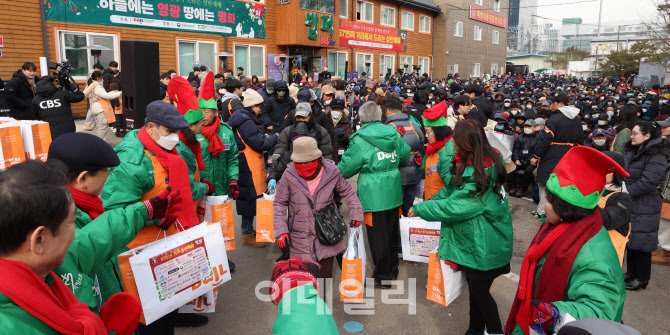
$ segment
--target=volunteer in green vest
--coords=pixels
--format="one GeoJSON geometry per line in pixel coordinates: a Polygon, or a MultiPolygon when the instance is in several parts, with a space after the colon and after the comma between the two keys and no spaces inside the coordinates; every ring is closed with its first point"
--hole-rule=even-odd
{"type": "MultiPolygon", "coordinates": [[[[117,241],[112,242],[103,234],[111,229],[111,224],[101,228],[95,224],[77,228],[77,208],[67,185],[69,180],[67,168],[62,162],[54,160],[43,162],[39,160],[31,160],[12,166],[0,174],[0,208],[7,208],[0,217],[0,305],[0,325],[2,334],[92,334],[101,335],[113,332],[117,334],[130,334],[137,326],[141,311],[141,307],[135,298],[126,293],[118,293],[111,297],[103,307],[100,317],[90,310],[86,303],[79,302],[71,290],[73,283],[62,280],[53,270],[65,264],[77,264],[87,268],[93,263],[102,264],[111,254],[112,248],[117,241]]],[[[146,216],[147,210],[141,202],[136,210],[146,216]]],[[[100,226],[105,226],[106,221],[102,213],[98,220],[100,226]]],[[[94,276],[95,269],[89,268],[86,276],[94,276]]],[[[81,281],[88,289],[92,290],[91,282],[81,281]]],[[[78,179],[83,181],[89,173],[83,172],[78,179]]],[[[96,184],[84,181],[89,186],[96,184]]],[[[123,226],[123,221],[114,223],[123,226]]],[[[143,221],[146,217],[133,221],[143,221]]]]}
{"type": "Polygon", "coordinates": [[[554,325],[568,314],[576,319],[599,318],[620,322],[626,293],[624,280],[618,256],[607,231],[604,227],[600,212],[594,209],[605,190],[607,174],[615,171],[623,176],[628,176],[627,172],[612,159],[595,149],[584,146],[578,146],[569,150],[561,159],[549,177],[546,186],[545,210],[548,222],[537,233],[523,259],[518,290],[505,329],[505,334],[528,334],[531,327],[540,334],[553,333],[554,325]]]}
{"type": "Polygon", "coordinates": [[[421,158],[415,159],[416,164],[420,166],[419,171],[425,178],[424,196],[424,200],[429,200],[434,197],[437,193],[443,189],[450,176],[449,170],[451,167],[454,154],[453,144],[451,140],[453,132],[452,128],[448,125],[447,108],[446,102],[442,102],[437,105],[424,111],[422,118],[426,133],[426,139],[428,143],[426,147],[425,158],[421,158]]]}
{"type": "MultiPolygon", "coordinates": [[[[214,83],[213,72],[209,72],[204,79],[199,93],[198,104],[203,116],[201,128],[196,137],[204,165],[204,169],[200,171],[200,178],[212,182],[213,193],[208,195],[220,196],[227,195],[233,199],[237,199],[240,193],[237,181],[239,174],[238,150],[231,127],[219,118],[214,89],[214,83]]],[[[236,265],[228,258],[229,270],[233,272],[236,265]]]]}
{"type": "Polygon", "coordinates": [[[398,168],[400,162],[407,160],[410,155],[411,149],[404,141],[396,127],[381,124],[382,110],[375,102],[370,101],[362,105],[359,109],[359,114],[362,125],[360,129],[350,137],[349,147],[342,157],[338,166],[344,178],[348,179],[359,173],[357,194],[362,204],[372,259],[375,266],[373,274],[376,285],[383,288],[391,288],[390,281],[397,279],[399,262],[398,255],[399,215],[399,208],[402,204],[402,189],[400,172],[398,168]]]}
{"type": "MultiPolygon", "coordinates": [[[[194,177],[189,171],[185,160],[178,153],[189,150],[178,146],[185,146],[179,139],[177,132],[190,126],[174,105],[158,100],[147,105],[145,126],[128,133],[120,144],[115,147],[121,163],[112,170],[102,192],[101,196],[105,209],[109,210],[126,207],[136,202],[149,199],[160,193],[169,187],[173,190],[180,192],[182,202],[178,209],[167,216],[176,218],[175,224],[165,229],[155,226],[144,227],[135,239],[127,245],[127,249],[133,249],[199,224],[193,203],[196,196],[191,187],[194,177]]],[[[170,334],[174,331],[177,309],[147,326],[140,324],[138,330],[140,334],[170,334]]]]}
{"type": "Polygon", "coordinates": [[[455,155],[450,170],[451,179],[446,181],[444,197],[437,196],[430,200],[415,204],[409,214],[410,217],[417,216],[427,221],[442,221],[438,257],[450,266],[464,270],[468,285],[470,304],[470,319],[467,334],[501,334],[503,330],[496,302],[489,291],[495,278],[510,271],[510,261],[512,256],[513,236],[512,219],[504,189],[506,173],[501,155],[489,145],[481,125],[477,120],[471,119],[456,123],[452,140],[455,155]]]}
{"type": "Polygon", "coordinates": [[[49,148],[49,161],[56,160],[65,163],[70,180],[68,187],[73,196],[76,209],[75,229],[77,234],[68,252],[74,257],[67,257],[65,263],[53,270],[73,292],[79,301],[84,303],[93,311],[97,313],[105,302],[114,294],[122,291],[114,271],[113,265],[110,261],[131,241],[143,227],[150,226],[161,213],[165,213],[168,205],[167,192],[151,200],[135,203],[123,208],[106,211],[99,196],[109,174],[108,169],[119,165],[119,158],[112,148],[103,140],[94,135],[82,133],[70,133],[53,140],[49,148]]]}

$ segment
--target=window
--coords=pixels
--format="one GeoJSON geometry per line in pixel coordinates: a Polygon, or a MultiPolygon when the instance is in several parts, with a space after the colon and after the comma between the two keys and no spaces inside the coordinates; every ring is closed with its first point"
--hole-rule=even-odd
{"type": "Polygon", "coordinates": [[[453,72],[454,70],[453,74],[457,74],[459,71],[459,64],[454,64],[453,67],[453,72]]]}
{"type": "Polygon", "coordinates": [[[404,11],[402,11],[401,24],[402,29],[410,30],[414,30],[414,14],[410,12],[404,11]]]}
{"type": "Polygon", "coordinates": [[[208,67],[209,69],[214,71],[217,69],[217,65],[215,55],[218,49],[216,42],[185,40],[178,40],[178,52],[179,74],[181,76],[188,76],[192,69],[193,63],[198,62],[202,63],[208,67]]]}
{"type": "Polygon", "coordinates": [[[475,4],[481,6],[483,5],[483,0],[475,0],[475,4]]]}
{"type": "Polygon", "coordinates": [[[463,22],[461,21],[454,21],[454,36],[459,37],[463,37],[463,22]]]}
{"type": "Polygon", "coordinates": [[[347,0],[339,0],[339,13],[340,17],[348,18],[348,5],[349,1],[347,0]]]}
{"type": "Polygon", "coordinates": [[[381,16],[380,21],[381,25],[395,26],[395,10],[394,8],[388,7],[382,5],[381,8],[381,16]]]}
{"type": "Polygon", "coordinates": [[[421,68],[420,72],[423,73],[428,73],[430,76],[430,58],[419,57],[418,60],[418,64],[419,64],[421,68]]]}
{"type": "Polygon", "coordinates": [[[420,16],[420,22],[419,31],[423,33],[430,33],[431,29],[430,25],[431,23],[431,18],[427,16],[421,15],[420,16]]]}
{"type": "Polygon", "coordinates": [[[380,67],[379,71],[381,75],[386,75],[387,71],[390,69],[392,75],[395,71],[395,56],[393,55],[386,55],[382,54],[381,56],[380,54],[380,67]]]}
{"type": "Polygon", "coordinates": [[[491,75],[497,75],[498,73],[498,65],[496,64],[491,64],[491,75]]]}
{"type": "Polygon", "coordinates": [[[499,31],[495,30],[492,30],[492,43],[495,44],[499,44],[499,31]]]}
{"type": "Polygon", "coordinates": [[[345,71],[345,67],[348,56],[346,52],[328,51],[328,64],[329,70],[333,72],[333,77],[344,77],[345,71]]]}
{"type": "Polygon", "coordinates": [[[481,41],[482,37],[482,27],[474,25],[474,40],[479,41],[481,41]]]}
{"type": "Polygon", "coordinates": [[[373,69],[373,55],[371,54],[357,53],[356,56],[356,70],[359,74],[359,77],[363,72],[367,73],[368,77],[372,78],[374,77],[372,73],[373,69]],[[365,62],[368,62],[370,66],[366,66],[365,62]]]}
{"type": "Polygon", "coordinates": [[[106,69],[111,61],[119,61],[118,43],[118,35],[114,34],[91,33],[87,32],[71,31],[58,31],[58,40],[60,60],[67,59],[73,69],[71,73],[72,77],[85,77],[92,71],[95,61],[94,57],[90,55],[90,49],[84,49],[88,46],[102,46],[110,50],[102,50],[98,60],[106,69]]]}
{"type": "Polygon", "coordinates": [[[400,67],[404,69],[405,68],[405,64],[407,64],[407,71],[411,72],[412,66],[414,64],[413,61],[413,57],[411,56],[401,56],[400,59],[400,67]]]}
{"type": "Polygon", "coordinates": [[[499,0],[494,0],[493,3],[493,10],[496,12],[500,12],[501,6],[501,1],[499,0]]]}
{"type": "Polygon", "coordinates": [[[255,75],[260,79],[265,78],[265,46],[234,44],[234,68],[233,70],[236,74],[236,69],[241,66],[244,70],[243,72],[246,77],[248,77],[255,75]]]}
{"type": "Polygon", "coordinates": [[[361,1],[357,1],[357,20],[360,21],[372,23],[373,21],[373,4],[369,2],[361,1]]]}
{"type": "Polygon", "coordinates": [[[479,77],[480,75],[480,63],[474,63],[473,66],[472,76],[475,77],[479,77]]]}
{"type": "Polygon", "coordinates": [[[331,14],[335,14],[335,0],[300,0],[300,8],[307,10],[331,14]]]}

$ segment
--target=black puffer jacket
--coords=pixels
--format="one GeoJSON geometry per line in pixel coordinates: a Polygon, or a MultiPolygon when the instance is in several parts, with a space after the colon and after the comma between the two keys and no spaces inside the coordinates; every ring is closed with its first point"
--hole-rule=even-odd
{"type": "Polygon", "coordinates": [[[535,133],[531,135],[525,134],[518,135],[514,141],[513,147],[512,160],[513,162],[520,161],[521,165],[516,168],[524,168],[530,165],[530,161],[533,157],[535,148],[538,140],[539,135],[535,133]]]}
{"type": "MultiPolygon", "coordinates": [[[[326,129],[331,138],[334,137],[334,126],[326,112],[322,109],[315,103],[312,107],[312,119],[319,125],[326,129]]],[[[283,131],[283,130],[296,122],[295,117],[295,109],[291,110],[283,121],[278,131],[283,131]]]]}
{"type": "Polygon", "coordinates": [[[277,81],[274,96],[264,102],[263,110],[261,116],[264,125],[267,127],[274,126],[272,133],[279,133],[282,123],[291,110],[295,109],[297,103],[289,96],[288,87],[285,81],[277,81]],[[287,91],[285,96],[280,99],[277,95],[276,91],[280,89],[286,89],[287,91]]]}
{"type": "Polygon", "coordinates": [[[627,248],[634,250],[648,252],[656,250],[658,243],[658,236],[662,199],[657,188],[661,183],[667,169],[670,156],[670,140],[657,138],[644,143],[637,148],[629,141],[623,145],[625,168],[630,175],[625,181],[626,189],[633,200],[631,220],[631,232],[627,248]]]}
{"type": "Polygon", "coordinates": [[[570,106],[565,106],[551,116],[546,122],[544,131],[540,133],[534,156],[539,159],[539,165],[537,171],[537,183],[546,184],[550,175],[563,156],[576,144],[583,145],[583,139],[582,120],[578,117],[579,111],[577,108],[570,106]]]}
{"type": "Polygon", "coordinates": [[[49,123],[52,140],[63,134],[76,132],[76,128],[72,114],[71,103],[81,102],[85,97],[84,93],[78,89],[77,85],[70,82],[68,90],[58,89],[49,81],[43,80],[37,83],[37,93],[32,102],[32,108],[33,112],[38,119],[49,123]]]}
{"type": "Polygon", "coordinates": [[[268,181],[272,179],[279,180],[283,174],[291,160],[292,148],[292,139],[294,136],[301,135],[312,137],[317,141],[318,147],[322,153],[322,157],[332,160],[332,155],[333,151],[330,138],[326,129],[311,121],[299,125],[295,124],[282,130],[277,141],[273,154],[280,156],[269,173],[268,181]]]}
{"type": "MultiPolygon", "coordinates": [[[[484,116],[487,119],[493,119],[494,114],[494,110],[493,103],[488,99],[484,97],[480,96],[476,96],[476,97],[472,99],[472,102],[477,108],[484,116]]],[[[486,122],[483,122],[483,126],[486,126],[486,122]]]]}
{"type": "MultiPolygon", "coordinates": [[[[5,87],[5,97],[10,109],[9,116],[19,120],[34,120],[35,118],[31,108],[32,101],[35,95],[30,86],[27,78],[23,73],[21,69],[13,73],[12,78],[5,87]]],[[[35,75],[35,83],[37,84],[41,78],[35,75]]]]}

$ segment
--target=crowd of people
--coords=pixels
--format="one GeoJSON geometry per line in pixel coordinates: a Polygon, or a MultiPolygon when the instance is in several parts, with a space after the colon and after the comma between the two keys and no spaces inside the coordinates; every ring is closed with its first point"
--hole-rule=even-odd
{"type": "Polygon", "coordinates": [[[47,91],[53,91],[53,78],[36,78],[34,64],[27,63],[4,88],[11,116],[20,119],[38,118],[50,122],[53,138],[47,162],[32,161],[12,166],[0,174],[0,207],[13,209],[0,215],[0,269],[13,275],[0,279],[0,322],[18,333],[102,333],[123,329],[145,334],[173,334],[175,326],[196,326],[208,323],[204,315],[170,313],[148,325],[138,324],[134,312],[140,303],[123,292],[116,255],[178,232],[177,224],[186,230],[198,224],[197,201],[209,195],[226,195],[235,200],[237,214],[241,216],[242,246],[262,249],[267,243],[257,241],[255,228],[256,201],[267,193],[275,193],[273,222],[276,243],[283,253],[272,273],[272,298],[281,310],[284,302],[299,304],[296,294],[317,303],[288,316],[281,313],[272,329],[278,333],[338,333],[333,317],[316,314],[324,298],[304,291],[317,286],[317,278],[332,278],[334,266],[341,266],[346,247],[344,235],[325,241],[315,222],[326,216],[337,219],[343,202],[349,207],[349,227],[366,229],[375,288],[388,289],[398,277],[400,255],[399,223],[400,215],[441,222],[438,259],[466,274],[470,303],[468,334],[522,334],[552,332],[560,317],[597,318],[620,323],[626,292],[647,288],[653,263],[670,266],[670,215],[668,211],[668,162],[670,158],[670,111],[668,87],[634,87],[627,78],[578,78],[562,75],[497,75],[484,79],[453,76],[434,81],[425,73],[394,73],[371,80],[364,72],[358,81],[334,80],[326,69],[315,77],[295,76],[293,82],[245,77],[243,68],[217,75],[198,63],[186,79],[172,70],[160,75],[160,99],[147,105],[144,126],[125,133],[119,102],[121,78],[116,61],[106,71],[97,63],[82,93],[72,81],[61,92],[69,103],[90,99],[86,130],[96,129],[96,135],[75,132],[63,114],[39,109],[47,91]],[[540,227],[523,259],[518,290],[506,324],[502,324],[497,303],[489,291],[496,278],[509,272],[514,240],[508,196],[531,198],[538,206],[531,214],[539,219],[540,227]],[[123,140],[113,149],[104,140],[110,124],[123,140]],[[77,286],[63,284],[62,278],[79,278],[77,286]],[[356,189],[346,180],[358,175],[356,189]]]}

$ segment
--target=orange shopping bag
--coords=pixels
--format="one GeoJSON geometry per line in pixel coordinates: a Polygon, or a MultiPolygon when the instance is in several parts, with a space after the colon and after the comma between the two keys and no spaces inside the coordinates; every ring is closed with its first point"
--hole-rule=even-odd
{"type": "Polygon", "coordinates": [[[257,199],[257,205],[256,228],[257,233],[256,236],[256,242],[265,242],[274,243],[273,209],[273,204],[275,195],[263,194],[262,198],[257,199]]]}
{"type": "Polygon", "coordinates": [[[363,303],[364,286],[366,267],[366,255],[363,237],[362,227],[349,229],[349,237],[348,246],[342,258],[342,274],[340,286],[341,301],[346,302],[363,303]]]}
{"type": "MultiPolygon", "coordinates": [[[[129,258],[134,255],[127,253],[125,253],[118,256],[118,265],[121,273],[123,288],[125,292],[133,296],[137,301],[141,303],[138,291],[133,272],[130,265],[129,258]]],[[[146,322],[144,318],[144,314],[142,314],[140,320],[141,323],[146,325],[146,322]]]]}
{"type": "Polygon", "coordinates": [[[207,196],[200,200],[198,206],[198,213],[200,220],[215,223],[220,223],[225,243],[226,251],[230,251],[235,250],[235,244],[234,227],[232,203],[226,195],[222,196],[207,196]]]}
{"type": "Polygon", "coordinates": [[[464,271],[456,269],[456,264],[447,265],[444,261],[438,259],[437,249],[430,253],[429,259],[427,299],[442,305],[447,306],[462,294],[467,287],[464,271]]]}
{"type": "Polygon", "coordinates": [[[21,127],[22,136],[26,159],[38,159],[43,161],[47,161],[48,152],[52,139],[48,122],[39,121],[23,120],[17,122],[21,127]]]}
{"type": "Polygon", "coordinates": [[[429,254],[428,278],[427,289],[427,299],[431,301],[435,302],[441,305],[446,306],[444,294],[444,286],[441,266],[440,265],[440,261],[438,258],[438,254],[436,251],[429,254]]]}
{"type": "Polygon", "coordinates": [[[22,162],[26,160],[22,137],[21,128],[16,122],[8,122],[6,123],[0,124],[0,152],[2,155],[0,162],[0,170],[3,170],[11,166],[22,162]]]}

